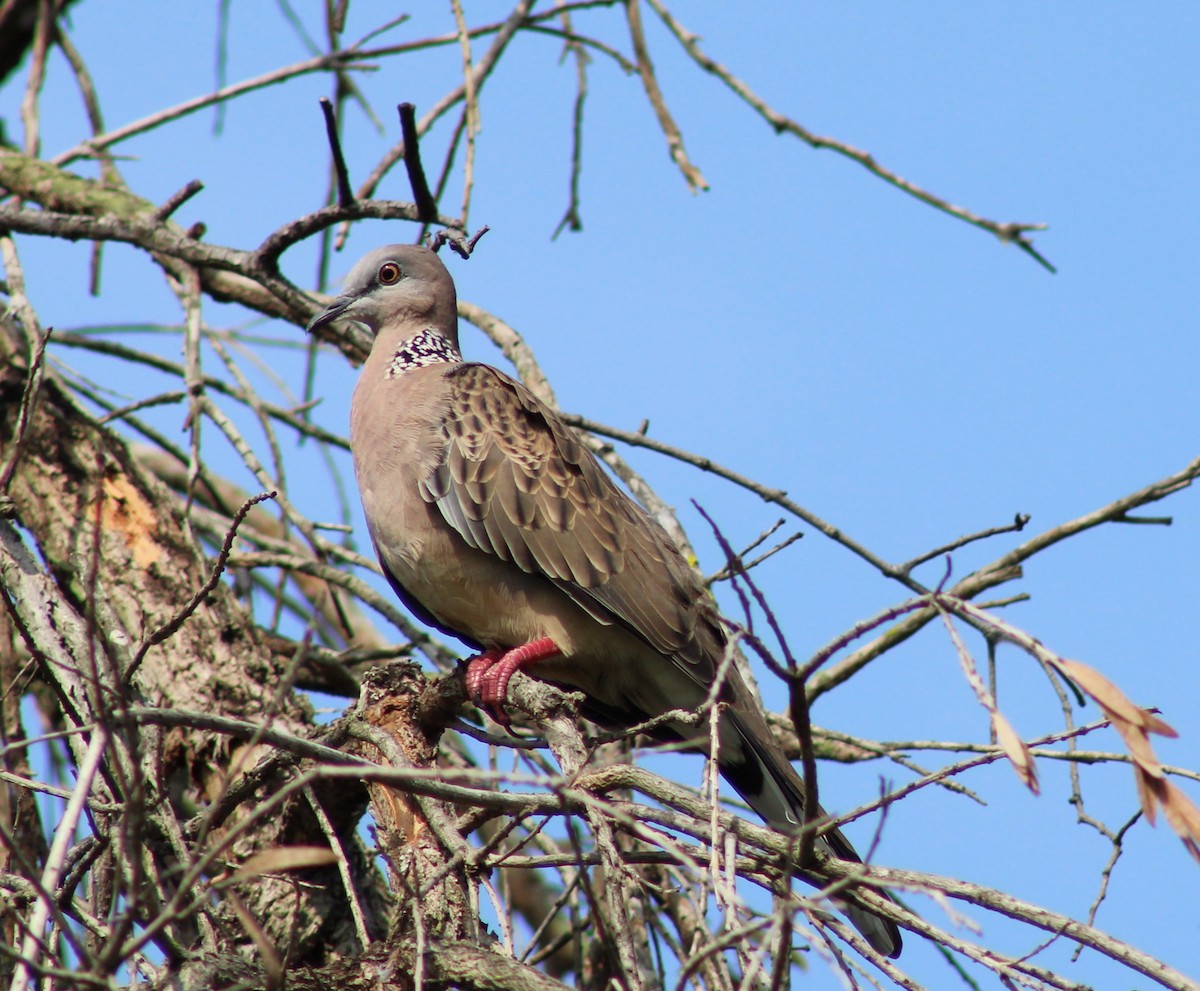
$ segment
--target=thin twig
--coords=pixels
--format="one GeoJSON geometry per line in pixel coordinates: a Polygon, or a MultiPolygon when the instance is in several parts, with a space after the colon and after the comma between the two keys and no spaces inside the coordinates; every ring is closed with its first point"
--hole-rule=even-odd
{"type": "Polygon", "coordinates": [[[73,841],[76,827],[82,815],[93,780],[98,771],[108,743],[108,733],[103,726],[98,725],[93,728],[86,754],[79,767],[77,781],[51,844],[40,881],[38,898],[33,912],[26,925],[19,963],[13,976],[9,991],[26,991],[44,947],[42,934],[51,910],[50,898],[56,893],[66,853],[73,841]]]}
{"type": "Polygon", "coordinates": [[[403,158],[417,210],[417,219],[426,224],[437,222],[437,203],[430,191],[424,169],[421,162],[419,143],[419,133],[415,116],[415,106],[411,103],[404,102],[397,107],[401,126],[403,141],[403,158]]]}
{"type": "Polygon", "coordinates": [[[681,133],[669,110],[656,78],[645,37],[638,0],[626,0],[625,6],[631,41],[637,64],[637,68],[644,90],[666,139],[670,156],[682,173],[690,189],[694,192],[708,190],[709,184],[700,171],[690,160],[684,147],[681,133]]]}
{"type": "Polygon", "coordinates": [[[153,214],[156,219],[162,221],[167,219],[173,214],[188,200],[200,192],[204,187],[202,182],[198,179],[193,179],[169,197],[153,214]]]}
{"type": "Polygon", "coordinates": [[[432,235],[428,241],[428,247],[436,253],[443,245],[447,245],[464,260],[470,258],[478,242],[491,228],[485,225],[469,238],[462,231],[450,228],[439,231],[432,235]]]}
{"type": "MultiPolygon", "coordinates": [[[[70,65],[80,91],[88,121],[93,136],[103,133],[104,129],[103,115],[93,79],[69,34],[56,24],[55,43],[70,65]]],[[[99,157],[102,180],[105,184],[113,187],[124,186],[124,181],[116,166],[113,155],[100,152],[99,157]]],[[[90,290],[93,294],[98,294],[98,280],[94,273],[90,290]]]]}
{"type": "Polygon", "coordinates": [[[311,786],[306,786],[303,791],[304,795],[322,830],[336,859],[345,894],[362,950],[366,951],[372,944],[358,892],[344,847],[325,810],[311,786]]]}
{"type": "Polygon", "coordinates": [[[63,166],[79,159],[89,157],[120,142],[213,105],[235,98],[245,93],[264,88],[306,74],[333,69],[344,69],[360,57],[351,49],[322,55],[254,77],[152,114],[102,135],[92,137],[50,159],[52,165],[63,166]]]}
{"type": "MultiPolygon", "coordinates": [[[[1124,839],[1129,829],[1138,822],[1142,815],[1139,809],[1116,833],[1112,839],[1112,849],[1109,859],[1102,870],[1100,884],[1096,897],[1089,907],[1087,919],[1089,925],[1094,925],[1096,917],[1101,906],[1107,895],[1112,873],[1124,851],[1124,839]]],[[[1078,946],[1072,955],[1072,960],[1077,961],[1082,952],[1082,947],[1078,946]]]]}
{"type": "MultiPolygon", "coordinates": [[[[574,232],[580,232],[583,227],[580,211],[580,194],[579,190],[582,167],[583,118],[588,89],[587,71],[589,56],[580,42],[572,39],[565,42],[564,58],[568,53],[574,57],[576,73],[576,92],[572,115],[572,144],[568,206],[552,236],[554,241],[564,229],[574,232]]],[[[563,12],[561,16],[565,32],[570,33],[571,23],[569,13],[563,12]]]]}
{"type": "Polygon", "coordinates": [[[150,649],[172,637],[190,616],[195,612],[217,585],[232,551],[238,528],[252,507],[268,499],[277,498],[277,493],[273,491],[262,493],[248,500],[239,510],[232,522],[221,551],[205,584],[176,615],[149,635],[138,648],[129,667],[122,675],[123,683],[128,684],[150,649]]]}
{"type": "MultiPolygon", "coordinates": [[[[797,531],[755,558],[743,562],[740,566],[743,571],[750,571],[803,538],[803,532],[797,531]]],[[[704,580],[710,585],[718,581],[729,580],[731,573],[726,566],[704,580]]],[[[747,552],[743,550],[742,555],[747,552]]]]}
{"type": "Polygon", "coordinates": [[[24,447],[24,442],[31,415],[35,407],[42,380],[42,372],[46,346],[53,328],[48,328],[43,332],[38,334],[29,365],[25,386],[23,390],[15,433],[10,448],[0,469],[0,497],[6,496],[24,447]]]}
{"type": "Polygon", "coordinates": [[[474,179],[476,140],[481,126],[478,96],[473,72],[470,37],[462,7],[461,0],[449,0],[459,37],[464,85],[464,117],[466,144],[461,215],[464,228],[468,227],[468,218],[474,179]]]}
{"type": "Polygon", "coordinates": [[[40,136],[41,118],[39,107],[39,99],[46,75],[46,65],[51,39],[55,33],[55,4],[49,0],[38,0],[36,20],[33,31],[30,66],[20,107],[20,113],[24,131],[23,147],[26,153],[35,157],[39,155],[41,144],[40,136]]]}
{"type": "Polygon", "coordinates": [[[562,418],[571,425],[598,434],[615,438],[631,445],[648,449],[696,467],[723,478],[757,495],[765,501],[778,505],[863,559],[886,576],[892,578],[921,595],[929,591],[920,583],[906,575],[834,526],[790,499],[784,490],[771,488],[707,458],[653,439],[640,432],[622,430],[575,414],[561,413],[562,418]]]}
{"type": "Polygon", "coordinates": [[[1015,532],[1022,532],[1032,518],[1029,514],[1016,513],[1012,523],[984,529],[958,538],[946,544],[923,553],[897,566],[897,570],[907,573],[924,563],[937,557],[945,555],[968,544],[1006,533],[1015,532]]]}
{"type": "MultiPolygon", "coordinates": [[[[474,66],[473,83],[478,94],[510,42],[522,26],[535,0],[521,0],[504,21],[473,33],[495,32],[496,36],[490,48],[474,66]]],[[[388,152],[375,167],[357,192],[360,197],[371,196],[381,180],[404,155],[405,142],[401,141],[388,152]]],[[[417,124],[417,135],[424,135],[432,125],[465,97],[466,90],[464,85],[456,88],[436,103],[417,124]]],[[[459,33],[455,32],[444,39],[428,39],[423,42],[416,43],[417,47],[427,47],[428,43],[457,43],[459,33]]],[[[362,53],[364,58],[369,54],[377,57],[385,52],[362,53]]]]}
{"type": "Polygon", "coordinates": [[[321,96],[318,101],[324,118],[327,138],[334,168],[338,205],[344,207],[351,205],[356,200],[351,185],[338,131],[338,121],[331,101],[327,97],[321,96]]]}
{"type": "Polygon", "coordinates": [[[835,139],[817,135],[772,108],[731,72],[700,50],[697,36],[682,26],[660,0],[646,0],[696,64],[715,76],[758,113],[778,133],[790,133],[816,150],[828,149],[860,165],[882,180],[934,208],[992,234],[1005,243],[1013,243],[1053,274],[1057,269],[1034,248],[1029,233],[1047,230],[1046,224],[1000,222],[981,217],[920,187],[878,163],[871,154],[835,139]]]}

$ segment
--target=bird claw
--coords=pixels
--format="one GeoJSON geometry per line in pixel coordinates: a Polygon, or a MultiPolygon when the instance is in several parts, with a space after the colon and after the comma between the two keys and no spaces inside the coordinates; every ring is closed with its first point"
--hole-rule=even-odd
{"type": "Polygon", "coordinates": [[[511,733],[511,721],[505,710],[509,682],[514,673],[524,667],[559,653],[559,649],[551,638],[545,637],[511,649],[490,648],[468,660],[465,675],[465,685],[468,697],[498,724],[511,733]]]}
{"type": "Polygon", "coordinates": [[[468,697],[471,701],[486,712],[491,719],[506,729],[510,729],[511,721],[504,709],[505,699],[496,694],[496,681],[495,668],[507,652],[500,649],[493,648],[467,660],[465,676],[465,686],[468,697]]]}

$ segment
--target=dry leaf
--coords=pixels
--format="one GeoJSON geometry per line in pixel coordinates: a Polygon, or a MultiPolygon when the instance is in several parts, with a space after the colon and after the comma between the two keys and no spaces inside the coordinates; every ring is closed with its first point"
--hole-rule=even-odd
{"type": "Polygon", "coordinates": [[[1200,862],[1200,810],[1181,790],[1168,780],[1149,740],[1150,732],[1170,737],[1179,735],[1170,725],[1150,711],[1136,706],[1110,681],[1094,669],[1079,662],[1058,658],[1053,664],[1099,704],[1123,740],[1133,760],[1139,803],[1148,822],[1155,826],[1160,806],[1170,827],[1181,839],[1193,858],[1200,862]]]}
{"type": "Polygon", "coordinates": [[[1200,809],[1179,788],[1169,781],[1165,780],[1161,783],[1160,799],[1166,819],[1174,831],[1178,834],[1193,858],[1200,862],[1200,809]]]}
{"type": "Polygon", "coordinates": [[[1200,808],[1168,779],[1153,749],[1149,736],[1153,733],[1168,737],[1178,737],[1176,731],[1155,713],[1134,704],[1113,682],[1089,665],[1056,656],[1029,636],[968,603],[935,595],[934,603],[958,652],[968,680],[978,699],[989,711],[997,739],[1018,773],[1031,789],[1037,792],[1036,772],[1028,750],[999,711],[974,666],[974,662],[954,627],[946,607],[1000,633],[1042,661],[1051,665],[1097,703],[1122,739],[1131,756],[1139,804],[1148,823],[1155,826],[1160,806],[1171,828],[1181,839],[1193,858],[1200,862],[1200,808]]]}
{"type": "Polygon", "coordinates": [[[1133,768],[1134,772],[1139,804],[1148,823],[1153,826],[1157,820],[1157,799],[1154,786],[1158,780],[1146,774],[1138,765],[1134,763],[1133,768]]]}
{"type": "Polygon", "coordinates": [[[1142,710],[1147,724],[1147,730],[1169,738],[1178,738],[1179,733],[1163,720],[1153,713],[1148,710],[1142,710]]]}
{"type": "Polygon", "coordinates": [[[244,881],[269,873],[278,873],[294,870],[325,866],[335,863],[336,859],[330,848],[315,846],[290,846],[271,848],[252,855],[229,877],[231,881],[244,881]]]}
{"type": "Polygon", "coordinates": [[[1035,795],[1039,794],[1040,788],[1032,755],[1007,719],[999,710],[995,700],[979,674],[971,655],[948,614],[940,609],[941,617],[958,655],[964,674],[978,701],[987,710],[996,739],[1008,758],[1019,778],[1035,795]]]}
{"type": "Polygon", "coordinates": [[[1140,728],[1132,725],[1110,713],[1106,713],[1114,727],[1122,738],[1133,760],[1147,774],[1155,778],[1163,778],[1163,771],[1146,732],[1140,728]]]}
{"type": "Polygon", "coordinates": [[[1035,765],[1031,753],[1004,715],[997,709],[992,710],[992,723],[999,744],[1005,752],[1021,780],[1036,795],[1040,793],[1040,789],[1035,765]]]}
{"type": "Polygon", "coordinates": [[[258,949],[266,977],[267,987],[273,991],[283,986],[282,981],[284,970],[282,961],[276,949],[258,922],[233,892],[229,892],[226,897],[242,925],[258,949]]]}
{"type": "Polygon", "coordinates": [[[1116,685],[1094,668],[1080,662],[1061,658],[1054,660],[1055,666],[1101,706],[1110,718],[1123,720],[1147,731],[1170,737],[1178,736],[1175,730],[1151,712],[1135,705],[1116,685]]]}

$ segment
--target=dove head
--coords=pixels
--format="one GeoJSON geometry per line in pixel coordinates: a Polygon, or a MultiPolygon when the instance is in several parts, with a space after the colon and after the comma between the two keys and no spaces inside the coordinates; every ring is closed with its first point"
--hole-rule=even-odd
{"type": "Polygon", "coordinates": [[[389,245],[371,251],[357,263],[346,278],[342,293],[310,320],[307,329],[309,333],[338,319],[353,320],[365,325],[380,339],[388,338],[388,345],[432,329],[458,351],[456,295],[453,280],[441,260],[428,248],[412,245],[389,245]]]}

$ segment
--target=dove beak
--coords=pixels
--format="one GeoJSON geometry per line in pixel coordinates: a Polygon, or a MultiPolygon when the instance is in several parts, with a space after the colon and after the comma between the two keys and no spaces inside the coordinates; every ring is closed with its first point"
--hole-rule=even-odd
{"type": "Polygon", "coordinates": [[[344,316],[357,300],[358,296],[342,295],[337,297],[327,306],[313,317],[307,325],[306,330],[310,334],[344,316]]]}

